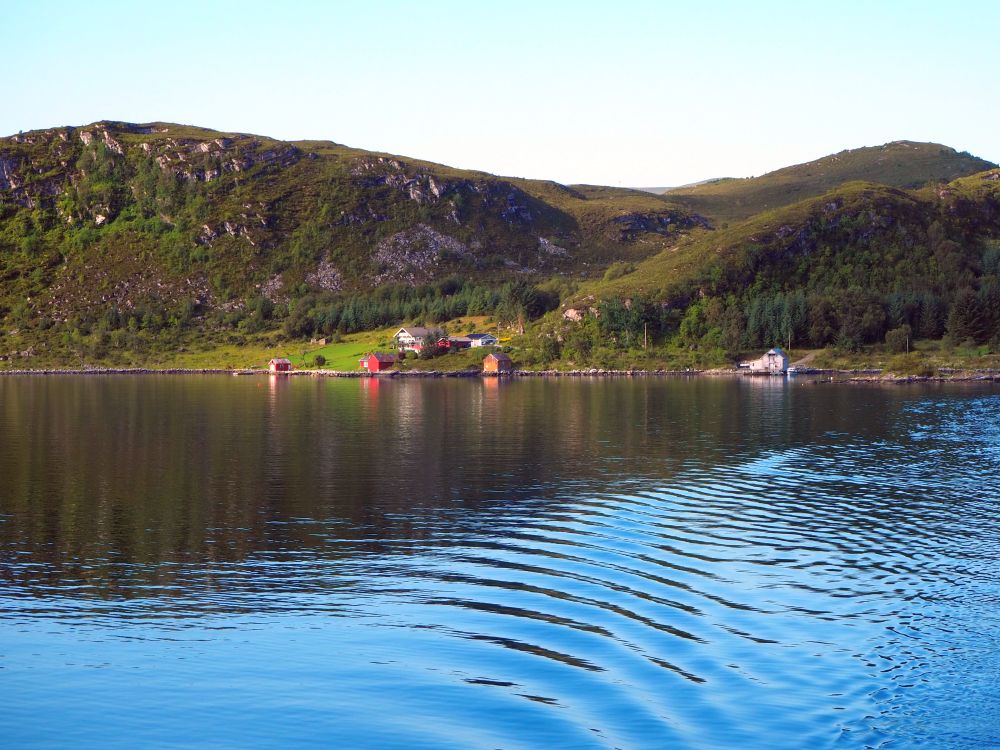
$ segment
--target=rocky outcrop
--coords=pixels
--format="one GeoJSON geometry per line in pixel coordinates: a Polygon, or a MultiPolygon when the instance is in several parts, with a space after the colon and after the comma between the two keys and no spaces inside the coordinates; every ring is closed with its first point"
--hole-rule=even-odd
{"type": "Polygon", "coordinates": [[[543,237],[539,237],[539,252],[545,255],[560,257],[566,257],[570,254],[567,249],[560,246],[548,239],[543,237]]]}
{"type": "Polygon", "coordinates": [[[287,301],[287,295],[281,293],[284,285],[284,282],[281,274],[276,274],[259,286],[260,294],[273,302],[279,302],[287,301]]]}
{"type": "Polygon", "coordinates": [[[18,171],[20,163],[20,159],[13,157],[0,157],[0,190],[17,190],[22,184],[18,171]]]}
{"type": "Polygon", "coordinates": [[[536,218],[532,210],[530,197],[517,187],[504,180],[483,180],[451,179],[433,175],[422,168],[409,166],[405,161],[387,157],[363,157],[355,160],[350,173],[363,188],[389,187],[402,192],[406,197],[420,205],[435,205],[447,200],[451,200],[447,216],[453,223],[462,224],[461,217],[455,198],[464,203],[470,200],[481,202],[485,208],[509,224],[529,224],[536,218]]]}
{"type": "Polygon", "coordinates": [[[618,241],[629,242],[633,241],[643,234],[656,234],[666,236],[672,231],[688,230],[696,227],[709,228],[709,222],[703,217],[696,214],[664,213],[643,213],[633,212],[620,215],[611,220],[612,233],[618,241]]]}
{"type": "Polygon", "coordinates": [[[373,256],[379,270],[374,283],[380,284],[392,281],[414,284],[428,280],[433,274],[434,270],[445,260],[458,260],[466,257],[470,253],[468,246],[452,237],[443,234],[423,223],[414,227],[394,234],[379,243],[373,256]]]}
{"type": "Polygon", "coordinates": [[[323,258],[315,270],[305,276],[305,281],[309,286],[328,291],[340,291],[343,287],[343,278],[340,272],[331,262],[329,256],[323,258]]]}
{"type": "Polygon", "coordinates": [[[108,130],[103,128],[96,131],[80,130],[79,137],[85,147],[97,142],[101,142],[112,152],[120,156],[125,155],[125,150],[122,144],[112,136],[108,130]]]}

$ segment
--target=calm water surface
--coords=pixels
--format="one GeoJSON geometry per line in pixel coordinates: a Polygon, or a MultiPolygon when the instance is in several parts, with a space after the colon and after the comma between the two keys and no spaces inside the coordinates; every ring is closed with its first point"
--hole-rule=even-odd
{"type": "Polygon", "coordinates": [[[1000,748],[1000,394],[959,387],[889,388],[755,380],[391,381],[148,376],[0,378],[0,746],[9,747],[735,748],[1000,748]]]}

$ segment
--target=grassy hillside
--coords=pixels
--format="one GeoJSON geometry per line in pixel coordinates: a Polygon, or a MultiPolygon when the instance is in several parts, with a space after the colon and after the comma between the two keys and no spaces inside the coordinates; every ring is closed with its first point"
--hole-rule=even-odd
{"type": "Polygon", "coordinates": [[[550,277],[595,277],[615,260],[640,260],[662,249],[678,234],[705,223],[703,219],[660,198],[636,191],[571,188],[551,182],[504,178],[317,141],[286,143],[263,137],[173,124],[100,122],[85,127],[48,129],[0,139],[0,321],[18,336],[0,346],[0,352],[38,342],[74,348],[97,331],[113,336],[111,350],[132,347],[141,331],[158,338],[165,329],[229,332],[255,317],[249,327],[261,329],[299,313],[294,333],[309,333],[321,326],[311,314],[316,304],[363,297],[377,288],[390,290],[373,309],[334,316],[346,331],[385,324],[409,315],[443,315],[457,311],[441,300],[464,288],[466,300],[479,299],[471,313],[493,312],[502,301],[517,316],[533,306],[530,286],[550,277]],[[490,290],[516,290],[500,298],[490,290]]]}
{"type": "Polygon", "coordinates": [[[849,183],[824,195],[761,214],[726,229],[694,233],[621,274],[583,285],[563,304],[562,319],[548,318],[547,334],[574,347],[576,356],[599,347],[628,348],[649,337],[677,348],[737,355],[740,351],[775,345],[816,347],[835,346],[850,351],[881,342],[905,348],[912,339],[938,339],[946,335],[955,343],[1000,345],[1000,170],[991,170],[932,189],[909,191],[863,182],[849,183]]]}
{"type": "MultiPolygon", "coordinates": [[[[388,346],[383,332],[404,321],[433,324],[471,317],[511,334],[521,364],[623,366],[667,361],[680,367],[725,363],[742,352],[778,343],[806,348],[900,347],[918,339],[1000,348],[1000,169],[972,172],[989,164],[934,144],[899,143],[847,152],[750,180],[713,181],[660,196],[636,190],[499,177],[317,141],[283,142],[258,136],[159,123],[139,125],[104,122],[81,128],[57,128],[0,139],[0,368],[29,366],[251,364],[279,352],[307,364],[318,353],[332,363],[351,365],[364,348],[388,346]],[[338,341],[319,351],[304,342],[320,336],[338,341]]],[[[459,357],[441,366],[469,365],[459,357]]]]}
{"type": "Polygon", "coordinates": [[[825,193],[847,182],[864,181],[900,188],[918,188],[930,182],[949,181],[993,168],[995,164],[939,144],[898,141],[880,146],[847,150],[810,162],[777,170],[759,177],[743,179],[717,179],[691,186],[667,190],[665,197],[711,219],[717,223],[730,223],[825,193]]]}
{"type": "Polygon", "coordinates": [[[0,138],[0,255],[9,268],[20,250],[36,256],[59,252],[61,265],[79,259],[81,266],[108,265],[100,260],[124,246],[135,245],[127,254],[144,256],[137,269],[121,269],[118,275],[141,271],[158,274],[160,283],[197,285],[204,298],[224,302],[265,286],[276,295],[300,285],[331,289],[365,289],[395,281],[415,283],[458,272],[540,275],[569,267],[575,271],[619,257],[653,251],[670,230],[698,225],[702,221],[685,210],[635,190],[597,196],[546,181],[512,180],[320,142],[285,143],[261,137],[162,123],[145,124],[100,123],[82,128],[64,128],[0,138]]]}

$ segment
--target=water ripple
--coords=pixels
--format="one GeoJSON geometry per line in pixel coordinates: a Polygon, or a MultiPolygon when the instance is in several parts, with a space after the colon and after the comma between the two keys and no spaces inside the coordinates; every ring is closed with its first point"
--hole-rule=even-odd
{"type": "MultiPolygon", "coordinates": [[[[186,398],[215,413],[223,427],[184,458],[185,473],[157,463],[162,423],[131,431],[132,463],[105,463],[97,481],[88,446],[59,443],[64,412],[92,419],[93,402],[77,394],[50,412],[34,383],[17,394],[36,409],[22,413],[1,388],[0,438],[7,440],[28,418],[50,443],[49,462],[39,465],[31,450],[0,461],[9,482],[0,499],[0,684],[7,707],[0,728],[18,747],[148,745],[150,730],[113,707],[105,720],[95,708],[133,702],[137,717],[161,716],[179,746],[332,744],[390,747],[558,747],[965,748],[997,746],[1000,696],[990,676],[1000,669],[997,502],[1000,493],[1000,400],[995,394],[812,389],[785,384],[767,394],[744,384],[572,384],[517,383],[492,393],[470,383],[385,384],[385,393],[345,391],[358,385],[298,382],[262,394],[234,387],[180,390],[170,405],[184,413],[171,440],[194,439],[186,398]],[[403,453],[438,421],[417,414],[436,414],[465,440],[435,459],[403,453]],[[323,419],[359,428],[358,446],[336,438],[323,419]],[[59,734],[32,728],[42,711],[62,717],[59,734]],[[197,463],[215,445],[226,461],[197,463]],[[256,417],[258,432],[239,427],[256,417]]],[[[98,402],[118,392],[75,383],[98,402]]],[[[142,413],[127,411],[119,429],[144,422],[142,413]]],[[[98,428],[98,443],[126,446],[98,428]]]]}

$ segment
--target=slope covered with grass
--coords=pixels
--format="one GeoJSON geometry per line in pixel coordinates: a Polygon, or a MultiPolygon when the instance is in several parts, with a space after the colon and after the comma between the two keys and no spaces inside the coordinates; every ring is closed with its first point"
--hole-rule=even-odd
{"type": "Polygon", "coordinates": [[[949,181],[993,168],[995,164],[939,144],[897,141],[880,146],[847,150],[803,164],[787,167],[761,176],[745,179],[725,178],[666,191],[664,197],[710,218],[717,223],[731,223],[811,197],[819,195],[851,181],[866,181],[899,188],[917,188],[931,182],[949,181]]]}

